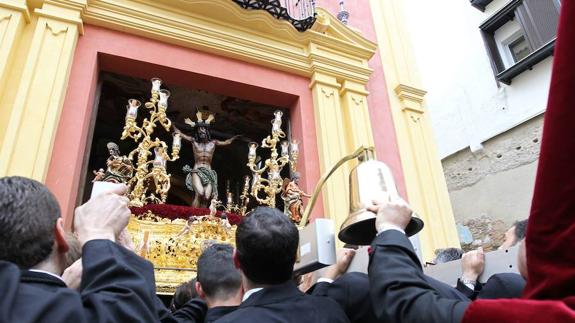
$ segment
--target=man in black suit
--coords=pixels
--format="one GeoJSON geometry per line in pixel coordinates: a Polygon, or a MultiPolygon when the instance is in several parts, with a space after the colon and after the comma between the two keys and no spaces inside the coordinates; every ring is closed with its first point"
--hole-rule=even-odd
{"type": "Polygon", "coordinates": [[[461,263],[462,271],[462,277],[457,282],[457,289],[471,300],[480,299],[520,298],[526,283],[525,279],[521,275],[514,273],[501,273],[493,275],[483,284],[478,281],[479,276],[483,273],[485,263],[483,250],[481,247],[476,250],[469,251],[463,255],[461,263]]]}
{"type": "Polygon", "coordinates": [[[404,322],[457,323],[461,321],[470,301],[452,299],[445,297],[438,292],[427,281],[418,258],[411,243],[404,232],[405,228],[410,221],[412,212],[403,200],[400,199],[375,205],[371,210],[377,212],[376,227],[378,234],[372,243],[369,268],[368,272],[375,314],[380,319],[395,322],[404,322]]]}
{"type": "Polygon", "coordinates": [[[383,322],[376,318],[373,308],[371,300],[369,296],[370,287],[368,278],[366,274],[357,272],[351,272],[342,275],[331,283],[328,281],[319,281],[306,292],[311,295],[328,297],[336,301],[342,308],[352,323],[374,323],[383,322]]]}
{"type": "Polygon", "coordinates": [[[491,276],[484,284],[477,282],[476,285],[470,286],[463,284],[461,280],[458,280],[457,284],[457,288],[461,293],[466,295],[470,300],[481,299],[489,299],[512,298],[520,298],[527,282],[521,275],[514,273],[499,273],[491,276]]]}
{"type": "Polygon", "coordinates": [[[345,314],[336,302],[326,297],[319,297],[307,295],[300,291],[292,280],[292,274],[298,247],[298,231],[294,224],[279,210],[266,207],[258,207],[238,225],[236,233],[236,249],[234,253],[234,263],[241,273],[242,277],[242,284],[245,292],[242,303],[237,310],[221,318],[215,322],[251,323],[268,322],[295,322],[300,323],[311,322],[318,323],[327,322],[332,323],[349,322],[345,314]]]}
{"type": "Polygon", "coordinates": [[[241,276],[238,270],[234,267],[233,256],[233,246],[226,244],[213,244],[204,250],[198,260],[197,269],[197,281],[195,284],[195,288],[200,298],[204,299],[207,304],[208,310],[204,322],[214,322],[219,318],[237,309],[241,302],[243,297],[242,282],[241,276]]]}
{"type": "MultiPolygon", "coordinates": [[[[337,263],[327,268],[322,276],[306,293],[316,296],[321,296],[328,297],[336,301],[343,309],[351,322],[366,323],[382,323],[391,321],[378,319],[375,315],[370,295],[370,288],[368,274],[357,272],[346,272],[354,255],[354,250],[348,250],[344,249],[344,253],[338,257],[337,263]]],[[[454,288],[429,276],[425,276],[425,281],[443,297],[458,300],[468,300],[465,296],[454,288]]]]}
{"type": "Polygon", "coordinates": [[[19,177],[0,178],[0,275],[2,294],[0,301],[0,322],[135,322],[158,322],[154,308],[155,300],[153,265],[113,242],[128,222],[130,211],[127,206],[128,198],[121,196],[127,190],[123,185],[115,191],[98,196],[76,209],[74,225],[77,236],[83,247],[83,271],[80,293],[68,288],[60,276],[65,268],[66,261],[65,256],[70,243],[66,238],[58,202],[44,185],[31,179],[19,177]]]}

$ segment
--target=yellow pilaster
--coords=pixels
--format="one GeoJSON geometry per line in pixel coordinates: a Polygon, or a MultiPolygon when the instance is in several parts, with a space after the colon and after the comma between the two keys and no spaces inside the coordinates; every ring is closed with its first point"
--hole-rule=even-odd
{"type": "MultiPolygon", "coordinates": [[[[13,64],[14,58],[17,52],[18,42],[21,37],[25,25],[30,22],[30,15],[26,4],[26,0],[0,0],[0,99],[4,95],[7,82],[9,78],[10,68],[13,64]]],[[[0,142],[2,142],[8,123],[12,109],[7,107],[3,108],[0,107],[0,142]]]]}
{"type": "Polygon", "coordinates": [[[365,89],[364,85],[347,80],[342,83],[340,92],[342,109],[344,118],[345,134],[347,142],[347,153],[350,153],[362,145],[367,146],[373,146],[374,142],[367,102],[367,97],[368,93],[365,89]]]}
{"type": "Polygon", "coordinates": [[[420,89],[420,82],[408,38],[404,17],[403,5],[401,1],[392,1],[370,0],[383,65],[385,72],[387,91],[390,95],[390,102],[402,164],[409,202],[413,208],[425,222],[426,226],[419,236],[424,260],[433,259],[433,251],[438,248],[455,247],[460,246],[442,167],[437,152],[427,114],[423,105],[424,91],[420,89]]]}
{"type": "MultiPolygon", "coordinates": [[[[314,105],[314,112],[316,127],[320,168],[322,174],[326,172],[344,156],[348,153],[345,137],[346,135],[339,93],[340,86],[334,77],[319,73],[315,73],[312,78],[310,86],[313,95],[314,105]]],[[[334,219],[337,231],[347,216],[349,211],[348,192],[348,181],[349,168],[345,165],[338,169],[327,182],[323,190],[323,199],[325,216],[334,219]]]]}
{"type": "Polygon", "coordinates": [[[26,60],[16,92],[7,128],[0,149],[0,176],[11,175],[19,175],[26,176],[43,181],[46,175],[50,160],[52,148],[65,95],[73,56],[78,37],[82,30],[81,12],[85,9],[87,0],[52,0],[44,2],[42,8],[34,10],[34,14],[38,18],[26,60]]]}

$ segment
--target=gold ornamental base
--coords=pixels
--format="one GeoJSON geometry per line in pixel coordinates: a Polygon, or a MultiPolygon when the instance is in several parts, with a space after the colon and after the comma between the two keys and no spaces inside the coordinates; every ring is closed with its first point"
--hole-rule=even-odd
{"type": "Polygon", "coordinates": [[[201,217],[191,223],[183,219],[172,220],[159,217],[148,211],[147,213],[139,216],[132,215],[128,225],[128,230],[134,244],[135,252],[153,263],[155,272],[156,290],[158,294],[173,294],[177,286],[196,277],[197,261],[203,249],[214,243],[224,243],[235,245],[235,235],[236,227],[219,218],[201,217]]]}

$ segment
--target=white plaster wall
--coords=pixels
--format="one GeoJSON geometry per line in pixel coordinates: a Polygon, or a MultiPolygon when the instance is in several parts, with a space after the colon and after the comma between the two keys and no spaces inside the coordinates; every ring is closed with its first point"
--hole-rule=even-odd
{"type": "Polygon", "coordinates": [[[529,215],[534,186],[537,161],[495,174],[488,175],[479,182],[473,185],[450,191],[450,196],[457,223],[460,223],[473,218],[486,217],[493,219],[502,219],[509,227],[514,221],[526,219],[529,215]]]}
{"type": "Polygon", "coordinates": [[[426,102],[441,159],[467,147],[473,147],[545,111],[551,70],[552,58],[548,58],[512,80],[512,84],[508,86],[503,84],[497,85],[478,26],[505,4],[508,0],[494,0],[483,13],[472,7],[468,0],[443,0],[439,1],[419,0],[381,0],[385,1],[405,1],[408,28],[416,59],[421,76],[423,89],[427,91],[426,102]]]}

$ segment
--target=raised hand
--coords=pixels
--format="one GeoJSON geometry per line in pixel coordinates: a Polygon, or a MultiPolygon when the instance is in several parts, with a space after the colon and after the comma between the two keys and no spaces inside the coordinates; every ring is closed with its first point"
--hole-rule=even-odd
{"type": "Polygon", "coordinates": [[[76,260],[72,265],[65,269],[63,273],[62,278],[68,287],[69,288],[79,290],[81,285],[81,281],[83,269],[82,260],[81,258],[76,260]]]}
{"type": "Polygon", "coordinates": [[[352,260],[355,255],[355,250],[351,249],[344,248],[337,250],[337,260],[335,264],[328,267],[324,274],[324,277],[334,280],[346,273],[352,260]]]}
{"type": "Polygon", "coordinates": [[[374,204],[367,209],[371,211],[377,213],[376,224],[376,228],[377,232],[381,232],[386,226],[396,227],[405,230],[411,219],[412,215],[412,211],[404,200],[398,197],[394,198],[390,198],[386,201],[374,201],[374,204]]]}
{"type": "Polygon", "coordinates": [[[463,254],[461,262],[462,270],[462,278],[469,281],[476,281],[483,271],[485,264],[485,258],[483,249],[480,246],[478,249],[467,252],[463,254]]]}
{"type": "Polygon", "coordinates": [[[75,209],[74,228],[79,240],[83,244],[90,240],[101,239],[108,239],[114,241],[123,229],[127,226],[131,212],[128,207],[128,198],[122,195],[127,192],[127,186],[123,185],[116,185],[111,191],[98,195],[79,207],[75,209]]]}

